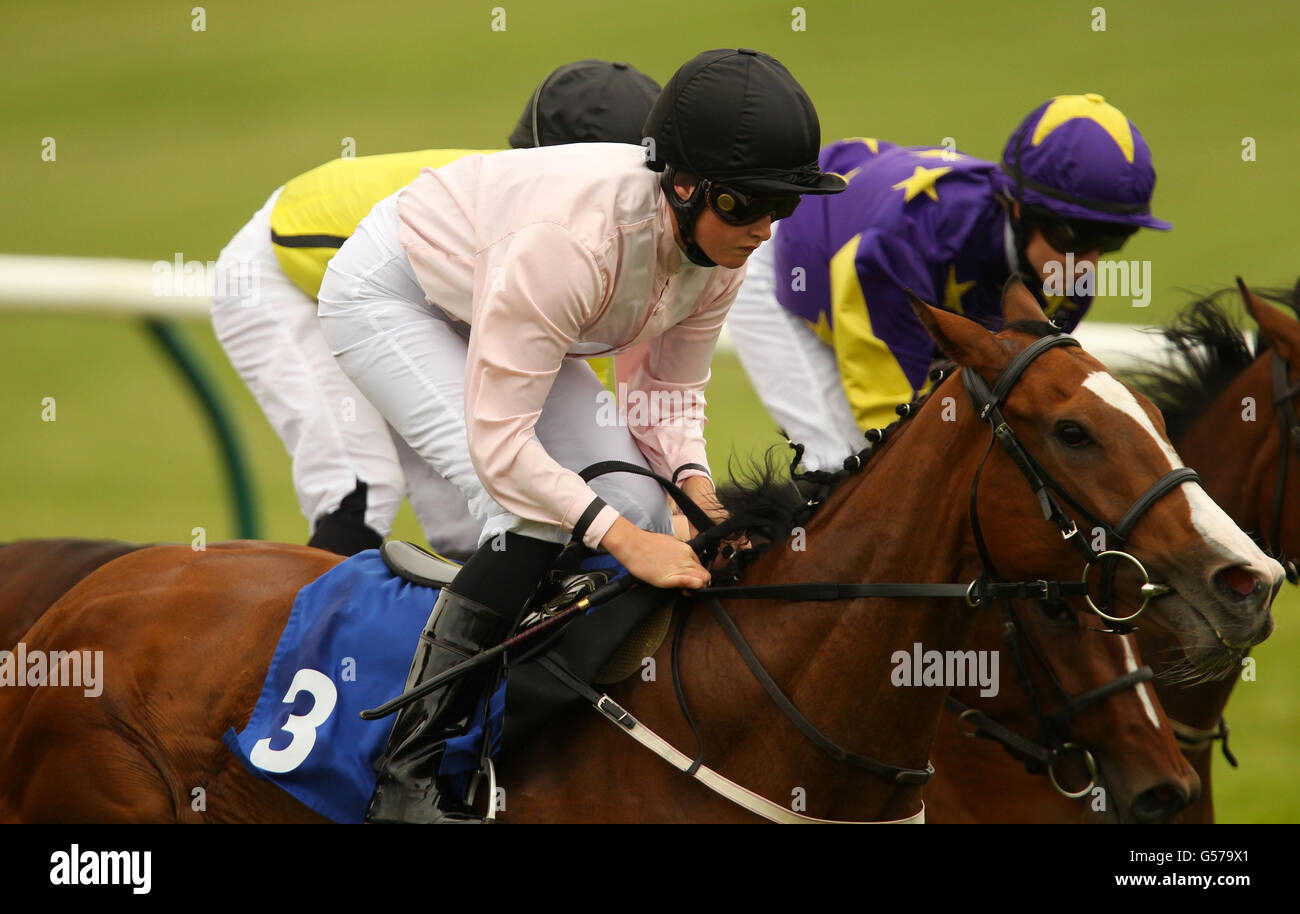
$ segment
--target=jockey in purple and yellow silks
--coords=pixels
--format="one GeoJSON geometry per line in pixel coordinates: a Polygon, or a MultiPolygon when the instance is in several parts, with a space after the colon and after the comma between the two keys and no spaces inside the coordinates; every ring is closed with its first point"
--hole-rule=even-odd
{"type": "Polygon", "coordinates": [[[807,199],[753,259],[727,325],[760,398],[791,440],[806,445],[805,466],[833,468],[863,445],[862,432],[894,421],[896,408],[924,389],[937,348],[907,303],[906,288],[930,303],[966,315],[994,329],[1001,322],[1000,291],[1012,273],[1021,273],[1043,299],[1047,314],[1063,329],[1073,329],[1089,308],[1092,295],[1043,295],[1042,279],[1071,252],[1075,263],[1095,265],[1100,254],[1116,250],[1140,227],[1168,230],[1170,225],[1149,215],[1155,176],[1148,147],[1134,124],[1097,94],[1056,97],[1033,111],[1012,135],[998,164],[943,148],[905,147],[869,138],[844,139],[822,149],[819,167],[847,178],[848,190],[836,196],[807,199]]]}

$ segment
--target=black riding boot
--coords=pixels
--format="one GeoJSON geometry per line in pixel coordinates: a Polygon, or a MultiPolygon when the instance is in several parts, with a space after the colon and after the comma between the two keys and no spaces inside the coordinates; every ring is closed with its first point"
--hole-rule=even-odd
{"type": "Polygon", "coordinates": [[[365,518],[368,484],[358,479],[356,488],[344,498],[336,510],[316,521],[313,534],[306,545],[333,552],[340,555],[350,556],[369,549],[377,549],[382,545],[384,537],[366,525],[365,518]]]}
{"type": "MultiPolygon", "coordinates": [[[[494,551],[490,542],[480,547],[440,594],[420,639],[405,686],[407,690],[502,642],[517,622],[540,581],[561,550],[561,545],[507,533],[504,550],[494,551]]],[[[366,818],[366,822],[424,824],[477,821],[481,818],[441,786],[437,774],[447,739],[462,734],[485,686],[490,680],[495,668],[490,665],[458,678],[400,709],[384,754],[376,764],[379,775],[366,818]]]]}

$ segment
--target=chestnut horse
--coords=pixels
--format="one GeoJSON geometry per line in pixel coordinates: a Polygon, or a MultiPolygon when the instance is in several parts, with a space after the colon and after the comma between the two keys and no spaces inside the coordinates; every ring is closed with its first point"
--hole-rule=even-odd
{"type": "MultiPolygon", "coordinates": [[[[1266,303],[1242,284],[1239,288],[1247,310],[1259,326],[1261,345],[1255,349],[1231,322],[1220,300],[1239,291],[1227,288],[1189,306],[1164,334],[1180,357],[1169,364],[1154,364],[1134,370],[1129,381],[1161,407],[1177,450],[1201,475],[1206,490],[1242,528],[1251,531],[1279,558],[1300,554],[1300,480],[1279,459],[1293,460],[1300,438],[1280,431],[1289,400],[1295,397],[1300,353],[1300,321],[1266,303]],[[1279,359],[1285,373],[1275,379],[1279,359]],[[1247,403],[1257,407],[1253,413],[1244,411],[1247,403]]],[[[1093,798],[1065,799],[1042,778],[1032,778],[995,742],[965,739],[955,718],[937,734],[934,755],[941,763],[925,794],[931,822],[1096,822],[1093,798]]],[[[1226,703],[1237,678],[1235,669],[1227,677],[1204,682],[1184,683],[1188,671],[1176,644],[1157,633],[1141,628],[1136,635],[1141,655],[1158,671],[1154,687],[1202,784],[1202,793],[1175,821],[1206,824],[1214,821],[1211,787],[1211,758],[1226,703]]],[[[968,700],[1020,735],[1033,739],[1037,723],[1022,704],[999,707],[968,696],[968,700]]],[[[1272,290],[1262,296],[1295,307],[1296,293],[1272,290]]],[[[1288,577],[1295,581],[1294,565],[1287,560],[1288,577]]]]}
{"type": "Polygon", "coordinates": [[[65,538],[21,540],[0,546],[0,649],[11,649],[31,626],[54,602],[74,585],[97,568],[113,559],[143,547],[120,541],[65,538]]]}
{"type": "MultiPolygon", "coordinates": [[[[341,559],[306,547],[233,542],[196,552],[185,546],[145,548],[101,567],[62,597],[25,635],[30,649],[104,651],[106,688],[97,700],[63,688],[0,688],[0,712],[10,737],[0,748],[0,821],[321,821],[280,789],[248,773],[220,741],[223,732],[246,723],[297,591],[341,559]],[[196,811],[190,799],[201,786],[206,809],[196,811]]],[[[1142,618],[1171,632],[1201,674],[1220,672],[1271,630],[1268,606],[1283,573],[1185,476],[1162,486],[1179,465],[1152,407],[1137,400],[1081,349],[1054,338],[1032,298],[1012,295],[1005,304],[1013,325],[996,336],[963,317],[917,305],[917,313],[951,358],[992,390],[989,408],[1038,455],[1040,472],[1069,479],[1072,496],[1101,518],[1141,515],[1124,548],[1162,585],[1142,618]]],[[[1036,498],[1017,464],[987,441],[984,418],[972,409],[959,374],[949,378],[854,471],[838,477],[797,538],[755,555],[746,585],[815,580],[958,584],[968,595],[993,594],[989,573],[1004,581],[1078,581],[1082,561],[1042,514],[1043,492],[1036,498]],[[983,496],[978,537],[968,521],[966,493],[977,478],[983,496]]],[[[822,729],[861,753],[919,773],[924,769],[947,688],[891,685],[892,657],[918,643],[940,652],[963,650],[987,608],[972,609],[964,598],[858,597],[842,603],[766,599],[752,602],[722,598],[785,696],[822,729]]],[[[810,816],[872,822],[914,816],[921,808],[918,778],[881,778],[832,760],[797,731],[760,688],[718,625],[699,609],[679,615],[684,692],[707,743],[709,766],[778,805],[796,797],[810,816]]],[[[498,767],[508,794],[505,821],[753,821],[755,817],[627,741],[620,729],[577,707],[498,767]]],[[[680,748],[694,745],[671,686],[637,679],[611,689],[611,697],[680,748]]],[[[1197,779],[1162,726],[1169,763],[1162,782],[1138,787],[1191,795],[1197,779]]],[[[1137,609],[1132,565],[1125,563],[1115,579],[1120,599],[1106,609],[1127,614],[1137,609]]],[[[737,520],[764,513],[761,491],[741,504],[737,520]]]]}
{"type": "MultiPolygon", "coordinates": [[[[1259,328],[1260,348],[1244,367],[1226,354],[1231,345],[1222,325],[1216,327],[1208,303],[1192,313],[1192,325],[1182,339],[1188,347],[1199,343],[1221,357],[1183,374],[1149,378],[1147,388],[1165,404],[1178,423],[1180,446],[1193,466],[1215,466],[1213,477],[1206,480],[1207,490],[1244,529],[1251,531],[1287,568],[1289,581],[1297,581],[1293,559],[1300,553],[1300,470],[1295,466],[1300,447],[1295,400],[1300,391],[1300,320],[1272,306],[1241,284],[1245,307],[1259,328]],[[1254,412],[1246,413],[1247,402],[1255,405],[1254,412]]],[[[1214,818],[1210,781],[1211,759],[1227,702],[1240,671],[1222,679],[1192,686],[1158,679],[1155,688],[1171,717],[1197,737],[1183,741],[1185,751],[1206,787],[1202,798],[1184,813],[1178,821],[1209,824],[1214,818]]],[[[1169,659],[1177,652],[1155,633],[1139,632],[1141,649],[1157,669],[1185,676],[1185,669],[1169,659]]],[[[1271,290],[1265,297],[1295,307],[1296,293],[1271,290]]],[[[1238,334],[1237,352],[1250,352],[1244,339],[1238,334]]]]}

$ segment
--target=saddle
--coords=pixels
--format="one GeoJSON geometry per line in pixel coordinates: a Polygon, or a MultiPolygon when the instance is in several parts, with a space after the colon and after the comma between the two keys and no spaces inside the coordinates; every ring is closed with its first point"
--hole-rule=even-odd
{"type": "Polygon", "coordinates": [[[451,582],[461,567],[450,560],[435,554],[407,541],[389,540],[380,547],[380,555],[386,566],[396,575],[412,583],[426,587],[439,588],[451,582]]]}
{"type": "MultiPolygon", "coordinates": [[[[558,634],[527,651],[506,666],[507,698],[504,715],[503,748],[507,753],[527,742],[551,717],[583,698],[542,666],[543,657],[587,684],[608,685],[620,682],[642,669],[644,659],[657,652],[670,626],[675,592],[642,585],[567,624],[558,634]]],[[[609,567],[583,572],[578,561],[595,555],[586,550],[565,551],[525,618],[525,624],[542,617],[550,609],[566,606],[623,570],[610,558],[609,567]]],[[[407,541],[388,541],[380,548],[380,555],[388,569],[405,580],[424,587],[441,587],[451,582],[460,566],[407,541]]]]}

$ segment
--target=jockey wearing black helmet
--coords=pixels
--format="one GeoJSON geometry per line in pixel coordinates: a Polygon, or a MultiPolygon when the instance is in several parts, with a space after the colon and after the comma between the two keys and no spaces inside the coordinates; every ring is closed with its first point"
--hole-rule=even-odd
{"type": "Polygon", "coordinates": [[[706,206],[728,225],[745,225],[770,215],[774,221],[792,214],[802,194],[834,194],[847,186],[840,176],[819,171],[820,125],[814,106],[801,86],[778,60],[760,52],[745,48],[706,51],[681,67],[664,87],[644,126],[648,166],[663,173],[661,184],[674,213],[687,257],[700,266],[716,266],[694,237],[697,220],[706,206]],[[694,187],[685,199],[673,190],[674,184],[694,187]]]}

